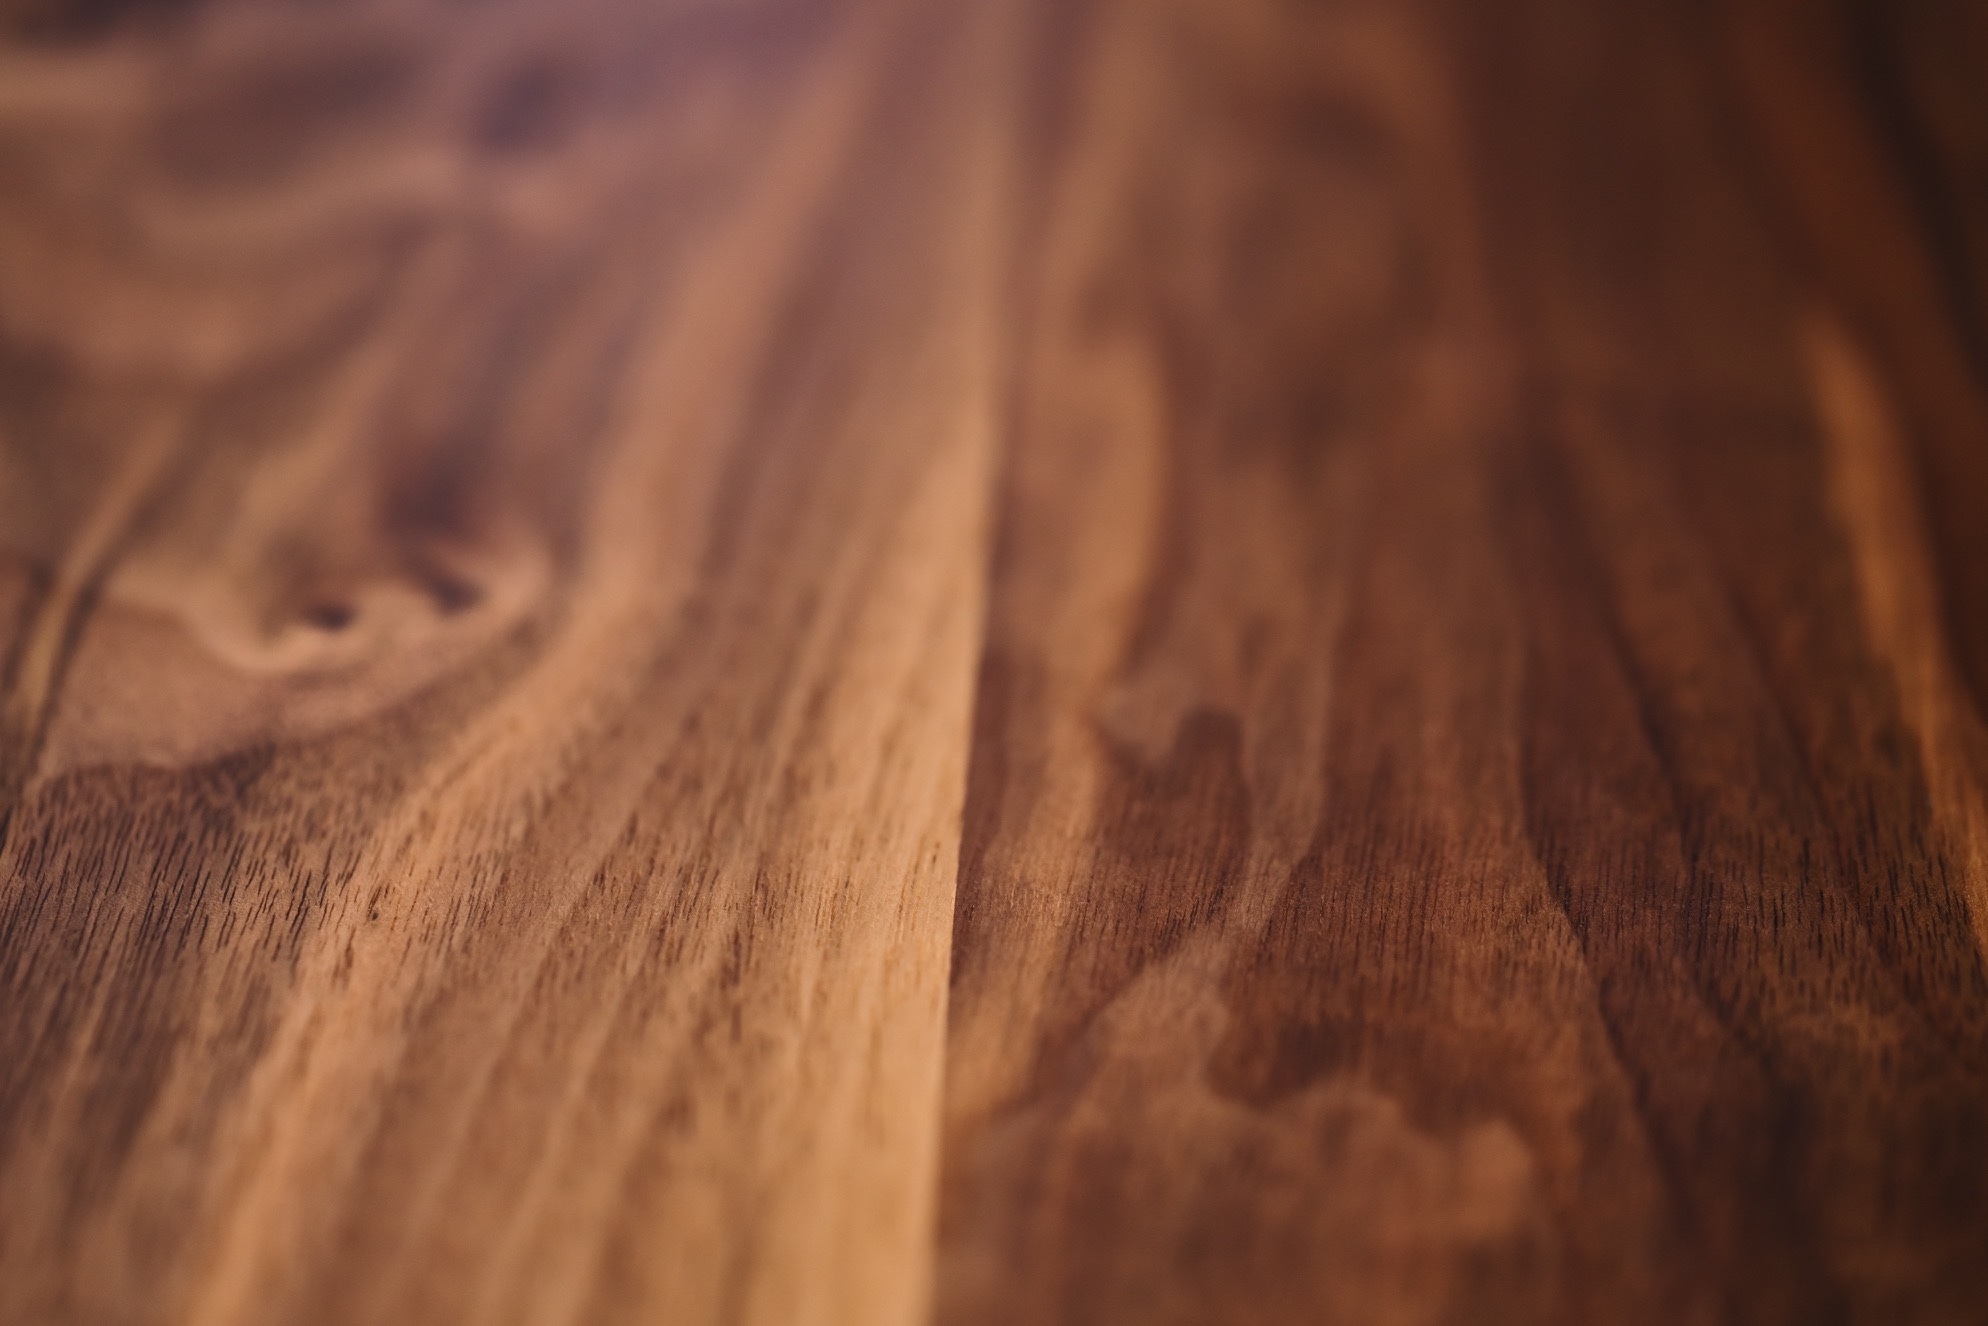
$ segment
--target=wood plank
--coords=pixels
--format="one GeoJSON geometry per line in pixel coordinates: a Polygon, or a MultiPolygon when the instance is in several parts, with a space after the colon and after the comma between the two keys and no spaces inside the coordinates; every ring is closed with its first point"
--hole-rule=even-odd
{"type": "MultiPolygon", "coordinates": [[[[1983,392],[1929,237],[1855,75],[1853,30],[1813,5],[1345,5],[1099,0],[1072,24],[1037,156],[1048,185],[1036,219],[963,848],[949,1050],[939,1318],[942,1322],[1973,1321],[1988,1298],[1988,889],[1981,687],[1968,642],[1987,626],[1983,392]]],[[[1981,65],[1942,92],[1980,114],[1981,65]]]]}
{"type": "Polygon", "coordinates": [[[879,4],[594,4],[298,6],[225,4],[67,24],[31,14],[0,58],[0,473],[14,637],[4,699],[5,845],[0,861],[0,1317],[8,1321],[913,1321],[927,1298],[946,958],[983,567],[1006,153],[998,30],[938,6],[879,4]]]}

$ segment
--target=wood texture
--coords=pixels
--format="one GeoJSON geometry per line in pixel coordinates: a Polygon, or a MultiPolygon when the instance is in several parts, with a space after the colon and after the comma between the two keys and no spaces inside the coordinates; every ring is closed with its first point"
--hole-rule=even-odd
{"type": "Polygon", "coordinates": [[[1089,0],[1069,4],[887,0],[0,0],[0,1322],[1969,1323],[1988,1320],[1988,23],[1963,1],[1089,0]]]}
{"type": "Polygon", "coordinates": [[[14,793],[6,851],[1,1319],[27,1321],[915,1321],[925,1303],[947,950],[981,581],[997,331],[987,250],[1004,189],[990,35],[906,6],[662,6],[495,6],[463,25],[447,6],[203,11],[149,38],[10,52],[5,72],[9,519],[23,619],[5,708],[14,793]]]}
{"type": "MultiPolygon", "coordinates": [[[[1064,35],[1067,92],[1038,141],[1045,203],[1036,211],[957,911],[939,1305],[945,1322],[1977,1322],[1988,1309],[1988,887],[1980,836],[1988,766],[1971,645],[1988,616],[1982,360],[1969,348],[1978,292],[1955,278],[1857,70],[1869,36],[1818,6],[1100,4],[1064,35]]],[[[1864,18],[1975,74],[1922,82],[1937,179],[1973,181],[1983,54],[1971,11],[1920,5],[1864,18]]],[[[1961,232],[1980,200],[1946,197],[1930,215],[1961,232]]]]}

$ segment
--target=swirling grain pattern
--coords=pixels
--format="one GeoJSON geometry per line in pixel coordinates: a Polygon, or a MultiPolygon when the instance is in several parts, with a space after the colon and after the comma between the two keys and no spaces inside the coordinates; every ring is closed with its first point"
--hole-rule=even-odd
{"type": "Polygon", "coordinates": [[[884,1322],[918,1315],[931,1199],[945,966],[988,486],[996,290],[979,264],[1006,188],[989,76],[999,30],[944,29],[912,6],[208,6],[181,22],[7,54],[7,522],[25,592],[8,699],[7,962],[3,1316],[9,1320],[363,1321],[649,1319],[884,1322]]]}

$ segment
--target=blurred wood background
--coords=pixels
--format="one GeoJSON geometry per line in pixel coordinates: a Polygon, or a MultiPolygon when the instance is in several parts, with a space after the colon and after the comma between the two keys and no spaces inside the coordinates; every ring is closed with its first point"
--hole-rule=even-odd
{"type": "Polygon", "coordinates": [[[1988,1311],[1988,10],[1969,0],[1071,0],[0,0],[0,1323],[171,1323],[1982,1323],[1988,1311]]]}

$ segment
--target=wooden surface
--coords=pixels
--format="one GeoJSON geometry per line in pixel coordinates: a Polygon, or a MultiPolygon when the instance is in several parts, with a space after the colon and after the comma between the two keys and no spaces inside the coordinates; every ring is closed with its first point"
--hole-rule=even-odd
{"type": "Polygon", "coordinates": [[[927,0],[0,0],[0,1323],[1977,1323],[1988,1316],[1988,13],[1968,1],[1094,0],[1067,5],[927,0]]]}

